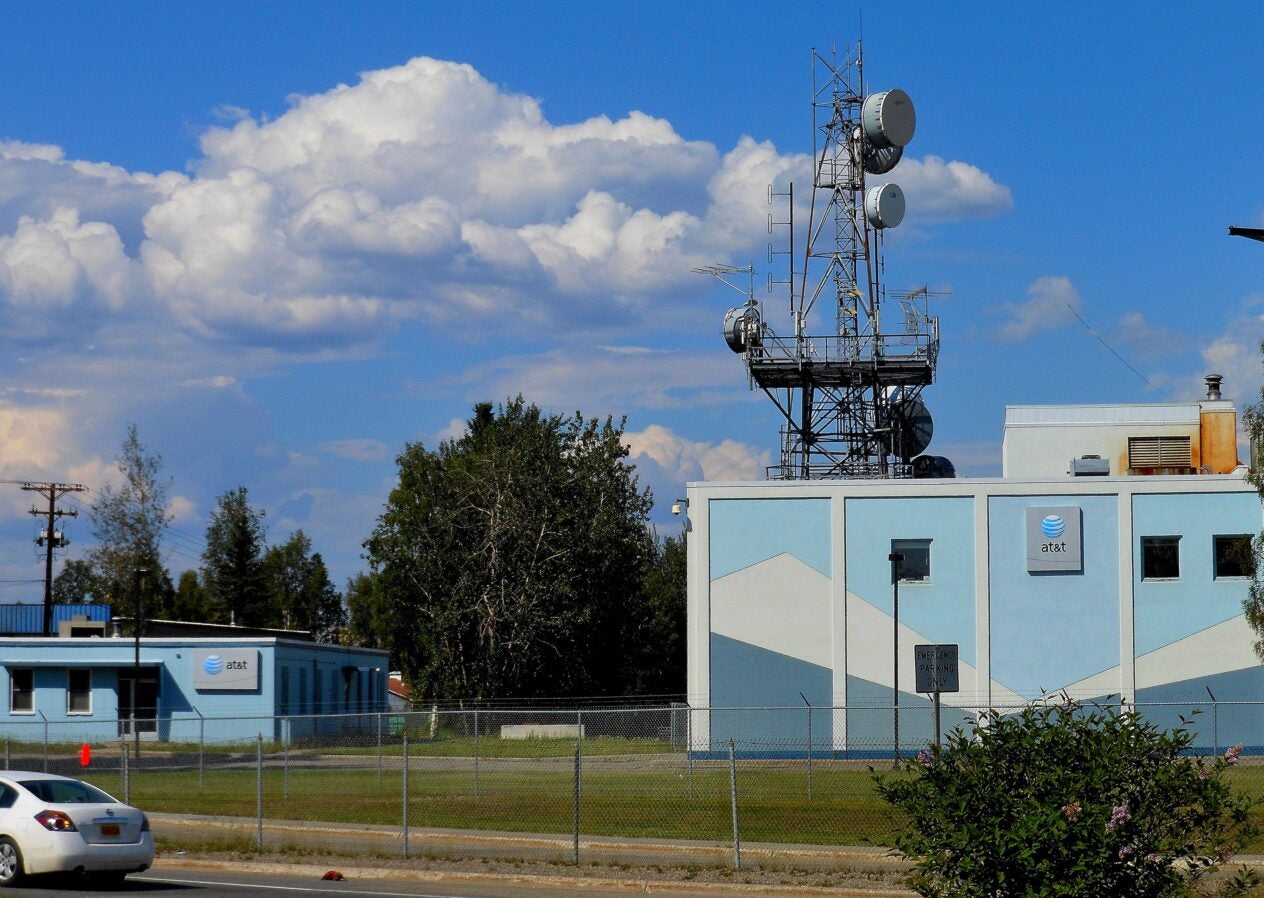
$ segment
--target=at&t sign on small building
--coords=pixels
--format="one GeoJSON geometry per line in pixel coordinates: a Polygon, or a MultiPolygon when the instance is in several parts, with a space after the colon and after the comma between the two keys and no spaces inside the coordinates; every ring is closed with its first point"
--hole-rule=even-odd
{"type": "Polygon", "coordinates": [[[195,689],[200,691],[211,690],[252,691],[259,689],[259,652],[255,650],[216,649],[212,650],[198,650],[193,653],[193,677],[195,689]]]}

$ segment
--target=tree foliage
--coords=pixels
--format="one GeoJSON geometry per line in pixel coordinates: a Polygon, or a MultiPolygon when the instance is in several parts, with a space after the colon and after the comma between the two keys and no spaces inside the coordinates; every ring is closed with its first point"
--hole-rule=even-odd
{"type": "Polygon", "coordinates": [[[621,441],[623,424],[545,414],[519,397],[494,410],[489,402],[476,406],[466,434],[431,451],[419,443],[409,444],[398,458],[399,479],[365,548],[376,579],[372,631],[380,635],[413,688],[431,698],[613,694],[624,691],[628,636],[643,613],[642,582],[654,543],[645,522],[652,502],[648,490],[641,491],[621,441]]]}
{"type": "Polygon", "coordinates": [[[379,576],[372,572],[362,572],[349,579],[345,592],[348,617],[347,637],[351,643],[374,648],[384,648],[389,641],[383,628],[389,621],[389,610],[381,593],[379,576]]]}
{"type": "Polygon", "coordinates": [[[207,528],[206,545],[203,555],[203,580],[211,604],[217,613],[242,626],[268,626],[271,618],[263,558],[265,535],[262,512],[250,506],[247,490],[243,485],[220,496],[207,528]]]}
{"type": "Polygon", "coordinates": [[[176,620],[188,621],[217,622],[215,614],[197,571],[184,570],[179,577],[174,596],[171,617],[176,620]]]}
{"type": "Polygon", "coordinates": [[[346,613],[340,596],[330,580],[322,556],[312,552],[310,539],[299,529],[285,543],[269,548],[263,558],[263,568],[272,604],[272,624],[285,629],[300,629],[310,632],[319,642],[333,642],[341,629],[346,625],[346,613]]]}
{"type": "Polygon", "coordinates": [[[161,455],[148,452],[140,442],[136,425],[131,423],[116,463],[122,480],[118,486],[108,485],[102,488],[90,512],[94,535],[98,544],[89,554],[88,562],[93,573],[93,594],[96,600],[125,605],[132,600],[137,569],[148,569],[151,573],[150,584],[169,585],[170,578],[161,561],[160,553],[162,536],[170,521],[167,505],[169,481],[161,478],[161,455]]]}
{"type": "MultiPolygon", "coordinates": [[[[1251,582],[1243,604],[1246,620],[1258,637],[1254,645],[1255,654],[1264,662],[1264,581],[1258,560],[1264,557],[1264,532],[1255,535],[1250,544],[1250,558],[1245,561],[1245,568],[1253,572],[1251,582]]],[[[1264,388],[1262,388],[1260,401],[1248,406],[1244,414],[1244,426],[1248,433],[1251,446],[1264,446],[1264,388]]],[[[1254,457],[1246,478],[1257,490],[1264,501],[1264,471],[1254,467],[1254,457]]],[[[1260,351],[1264,354],[1264,342],[1260,351]]]]}
{"type": "Polygon", "coordinates": [[[630,620],[625,637],[625,691],[642,695],[664,695],[681,693],[686,679],[687,577],[686,534],[669,538],[657,543],[648,564],[643,587],[644,600],[641,613],[630,620]]]}
{"type": "Polygon", "coordinates": [[[1139,896],[1178,895],[1187,876],[1213,866],[1239,845],[1247,830],[1247,802],[1233,797],[1221,773],[1238,759],[1240,744],[1212,763],[1188,753],[1193,737],[1186,727],[1162,732],[1135,713],[1065,704],[1026,708],[1014,715],[987,711],[973,732],[956,729],[942,748],[935,746],[920,753],[913,777],[898,774],[877,777],[879,793],[911,818],[911,824],[897,840],[898,851],[916,862],[915,889],[924,896],[1139,896]]]}
{"type": "Polygon", "coordinates": [[[79,604],[95,602],[101,587],[97,580],[92,564],[85,560],[68,559],[62,569],[54,579],[52,590],[53,602],[63,604],[79,604]]]}

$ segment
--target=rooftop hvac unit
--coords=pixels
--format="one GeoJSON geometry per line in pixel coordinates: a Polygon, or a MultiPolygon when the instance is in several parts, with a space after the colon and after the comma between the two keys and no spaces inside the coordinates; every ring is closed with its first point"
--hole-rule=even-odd
{"type": "Polygon", "coordinates": [[[1110,464],[1108,459],[1104,459],[1097,455],[1087,455],[1072,459],[1070,473],[1074,476],[1108,476],[1110,472],[1110,464]]]}

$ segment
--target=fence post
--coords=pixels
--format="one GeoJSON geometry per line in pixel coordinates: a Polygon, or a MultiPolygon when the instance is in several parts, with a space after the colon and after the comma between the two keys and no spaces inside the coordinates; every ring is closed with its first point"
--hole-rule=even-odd
{"type": "Polygon", "coordinates": [[[263,846],[263,737],[261,731],[257,736],[257,849],[262,852],[263,846]]]}
{"type": "Polygon", "coordinates": [[[383,769],[383,716],[380,711],[377,715],[377,781],[380,787],[382,781],[383,769]]]}
{"type": "Polygon", "coordinates": [[[43,772],[48,773],[49,731],[49,723],[42,711],[38,712],[43,720],[43,772]]]}
{"type": "Polygon", "coordinates": [[[809,801],[813,799],[813,750],[812,707],[808,703],[807,710],[807,797],[809,801]]]}
{"type": "Polygon", "coordinates": [[[740,840],[738,816],[737,785],[735,750],[735,744],[732,737],[728,742],[730,769],[731,808],[733,841],[734,869],[741,870],[740,840]]]}
{"type": "Polygon", "coordinates": [[[128,756],[128,744],[125,736],[120,738],[121,756],[121,769],[123,784],[124,803],[131,805],[130,790],[130,782],[128,756]]]}
{"type": "Polygon", "coordinates": [[[692,721],[692,706],[686,712],[686,751],[688,786],[688,796],[692,799],[694,792],[694,764],[691,727],[692,721]]]}
{"type": "Polygon", "coordinates": [[[473,713],[473,724],[474,728],[473,743],[473,793],[476,798],[479,794],[479,718],[478,709],[476,708],[473,713]]]}
{"type": "Polygon", "coordinates": [[[199,731],[198,776],[199,792],[204,788],[204,770],[205,720],[201,712],[194,708],[199,717],[199,731]]]}
{"type": "Polygon", "coordinates": [[[283,773],[283,798],[288,800],[289,743],[290,725],[290,719],[284,716],[282,723],[283,773]]]}
{"type": "Polygon", "coordinates": [[[577,867],[579,863],[580,820],[581,770],[581,746],[577,740],[574,755],[573,813],[573,862],[577,867]]]}
{"type": "Polygon", "coordinates": [[[409,820],[410,814],[409,791],[409,748],[407,726],[405,725],[402,744],[402,775],[403,793],[402,797],[403,815],[403,850],[405,859],[409,858],[409,820]]]}

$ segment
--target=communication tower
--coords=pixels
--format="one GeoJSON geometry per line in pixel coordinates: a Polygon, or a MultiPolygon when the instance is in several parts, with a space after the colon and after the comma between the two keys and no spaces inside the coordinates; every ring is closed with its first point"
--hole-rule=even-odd
{"type": "Polygon", "coordinates": [[[768,275],[768,292],[783,289],[788,294],[791,331],[782,335],[772,329],[756,296],[754,267],[714,266],[697,270],[712,275],[747,296],[746,303],[725,315],[723,333],[729,348],[743,356],[751,385],[765,391],[783,416],[780,462],[768,470],[770,479],[931,477],[953,475],[949,460],[924,454],[934,429],[920,393],[934,381],[939,344],[938,318],[929,314],[929,290],[893,293],[898,311],[884,315],[882,239],[885,230],[899,225],[905,214],[904,193],[885,176],[896,167],[916,128],[913,101],[899,88],[869,94],[864,84],[861,45],[843,60],[813,51],[814,171],[801,259],[797,258],[793,184],[782,194],[769,187],[769,204],[783,200],[788,213],[780,220],[768,215],[769,233],[783,245],[769,244],[769,263],[784,255],[789,273],[784,281],[768,275]],[[745,274],[749,286],[744,291],[733,278],[745,274]]]}

